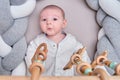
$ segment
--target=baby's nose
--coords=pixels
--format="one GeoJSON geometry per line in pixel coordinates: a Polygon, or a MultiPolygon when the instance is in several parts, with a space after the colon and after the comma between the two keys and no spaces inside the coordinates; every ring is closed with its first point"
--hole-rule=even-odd
{"type": "Polygon", "coordinates": [[[51,24],[51,21],[49,20],[47,20],[47,25],[51,24]]]}

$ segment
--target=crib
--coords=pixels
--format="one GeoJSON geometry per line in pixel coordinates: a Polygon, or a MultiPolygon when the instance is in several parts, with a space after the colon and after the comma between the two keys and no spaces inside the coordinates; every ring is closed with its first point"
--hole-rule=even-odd
{"type": "MultiPolygon", "coordinates": [[[[92,80],[99,80],[101,79],[96,76],[82,76],[80,77],[41,77],[37,80],[89,80],[87,79],[92,80]]],[[[0,79],[3,80],[31,80],[30,77],[20,76],[22,77],[18,76],[0,76],[0,79]]],[[[111,78],[108,80],[120,80],[120,76],[113,76],[108,78],[111,78]]]]}
{"type": "MultiPolygon", "coordinates": [[[[37,1],[36,7],[32,14],[29,17],[29,23],[27,31],[25,35],[28,44],[34,38],[41,32],[39,28],[39,13],[41,9],[45,6],[49,4],[54,4],[58,5],[62,8],[63,8],[66,14],[66,17],[68,21],[68,25],[66,29],[64,30],[66,31],[73,34],[83,45],[87,47],[88,54],[91,60],[92,62],[93,60],[93,64],[92,66],[96,65],[100,65],[94,62],[94,55],[96,50],[96,46],[97,42],[98,32],[100,28],[98,24],[97,24],[95,19],[96,15],[96,12],[89,8],[86,3],[85,0],[39,0],[41,1],[37,1]],[[69,4],[64,4],[67,3],[69,4]]],[[[112,76],[108,76],[104,70],[98,69],[94,69],[93,73],[89,75],[75,76],[69,76],[71,77],[65,76],[41,76],[42,72],[42,69],[39,67],[33,67],[35,68],[31,69],[31,76],[9,76],[3,75],[5,76],[0,76],[0,80],[120,80],[120,74],[116,74],[112,76]]],[[[103,57],[102,58],[106,59],[106,54],[102,54],[104,55],[99,55],[103,57]]],[[[100,59],[97,61],[101,62],[101,57],[97,57],[100,59]]],[[[119,66],[118,72],[120,72],[120,68],[119,66]]],[[[87,64],[86,66],[88,67],[87,64]]],[[[37,65],[39,65],[38,63],[37,65]]],[[[83,69],[82,71],[84,71],[83,69]]],[[[79,74],[79,71],[78,72],[79,74]]]]}
{"type": "Polygon", "coordinates": [[[108,76],[108,75],[104,70],[99,68],[95,69],[94,70],[95,66],[100,65],[104,65],[111,66],[109,65],[113,62],[110,62],[107,58],[107,53],[108,55],[107,51],[105,51],[94,60],[91,65],[87,63],[82,61],[81,59],[81,55],[84,53],[85,49],[85,47],[82,47],[84,48],[78,50],[75,54],[73,54],[70,60],[66,66],[65,65],[64,70],[69,69],[70,69],[72,65],[76,64],[77,66],[76,65],[76,70],[78,74],[82,75],[84,76],[72,76],[66,77],[68,76],[64,77],[66,76],[58,76],[54,77],[56,76],[52,77],[54,76],[44,77],[40,76],[42,73],[44,69],[42,63],[38,62],[40,61],[44,61],[46,57],[44,56],[47,55],[47,51],[46,53],[47,47],[45,43],[41,44],[40,43],[40,47],[39,45],[32,59],[32,63],[30,67],[30,71],[31,75],[30,77],[26,76],[0,76],[0,79],[3,80],[89,80],[87,79],[92,80],[120,80],[120,64],[116,65],[114,65],[115,67],[115,76],[108,76]],[[45,49],[41,51],[40,48],[42,47],[46,48],[45,49]],[[84,72],[88,69],[92,69],[86,73],[84,72]]]}

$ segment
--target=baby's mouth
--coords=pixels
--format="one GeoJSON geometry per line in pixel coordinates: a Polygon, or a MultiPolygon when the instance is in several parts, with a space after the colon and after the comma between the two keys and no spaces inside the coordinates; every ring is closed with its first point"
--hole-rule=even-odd
{"type": "Polygon", "coordinates": [[[52,30],[52,28],[47,28],[47,30],[52,30]]]}

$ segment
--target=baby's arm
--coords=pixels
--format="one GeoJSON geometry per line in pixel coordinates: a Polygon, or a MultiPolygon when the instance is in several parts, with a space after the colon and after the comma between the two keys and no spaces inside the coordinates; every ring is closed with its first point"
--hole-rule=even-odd
{"type": "MultiPolygon", "coordinates": [[[[82,59],[84,62],[91,63],[90,57],[88,55],[87,51],[85,51],[82,56],[82,59]]],[[[82,48],[84,47],[86,46],[84,46],[79,42],[77,42],[77,47],[76,45],[75,51],[77,51],[82,48]]]]}
{"type": "Polygon", "coordinates": [[[29,76],[29,71],[28,71],[31,64],[32,64],[31,60],[34,55],[35,52],[37,48],[37,43],[36,45],[35,41],[31,41],[28,47],[27,52],[25,57],[25,61],[27,65],[27,72],[29,76]]]}

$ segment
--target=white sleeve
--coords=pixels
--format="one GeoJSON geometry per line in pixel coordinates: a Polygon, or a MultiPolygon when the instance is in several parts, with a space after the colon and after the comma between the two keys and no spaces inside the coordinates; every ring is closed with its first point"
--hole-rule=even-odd
{"type": "MultiPolygon", "coordinates": [[[[86,50],[84,54],[83,52],[82,60],[86,62],[91,63],[90,56],[89,58],[88,54],[86,50]]],[[[78,49],[85,47],[79,42],[77,42],[77,47],[75,48],[77,52],[78,49]]]]}
{"type": "Polygon", "coordinates": [[[26,65],[27,63],[27,68],[29,68],[32,62],[31,61],[32,57],[33,57],[35,52],[37,48],[37,44],[33,41],[31,41],[28,47],[27,52],[25,57],[26,65]]]}

